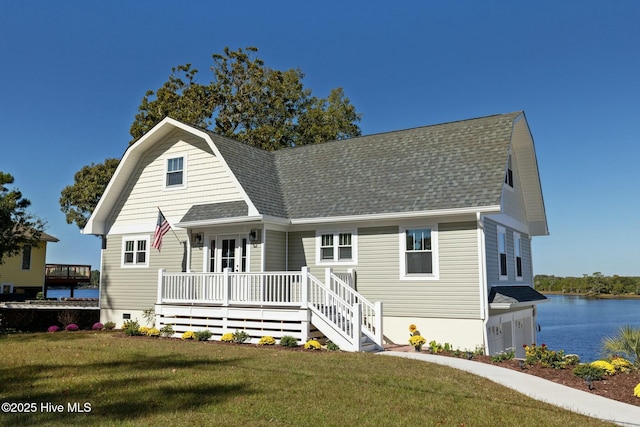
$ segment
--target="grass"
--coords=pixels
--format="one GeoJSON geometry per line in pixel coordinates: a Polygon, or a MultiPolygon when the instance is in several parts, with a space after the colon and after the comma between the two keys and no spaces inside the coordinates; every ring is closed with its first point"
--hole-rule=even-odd
{"type": "Polygon", "coordinates": [[[110,333],[76,332],[0,335],[0,402],[29,402],[63,404],[65,409],[63,413],[38,412],[26,414],[0,413],[0,425],[80,425],[84,426],[125,425],[221,426],[306,425],[463,426],[586,426],[609,425],[529,398],[484,379],[453,369],[412,360],[364,354],[318,351],[288,351],[273,347],[261,348],[249,345],[231,346],[205,342],[127,337],[110,333]],[[69,413],[66,405],[76,403],[92,405],[90,413],[69,413]]]}

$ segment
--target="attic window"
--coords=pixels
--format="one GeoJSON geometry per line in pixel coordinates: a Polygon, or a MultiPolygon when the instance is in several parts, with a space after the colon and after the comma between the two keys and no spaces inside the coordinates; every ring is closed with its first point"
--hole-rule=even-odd
{"type": "Polygon", "coordinates": [[[511,160],[511,156],[509,155],[507,167],[507,170],[505,176],[505,184],[512,188],[514,187],[513,176],[512,164],[511,160]]]}
{"type": "Polygon", "coordinates": [[[184,186],[184,156],[179,156],[181,157],[176,157],[167,159],[166,172],[166,187],[179,187],[184,186]]]}

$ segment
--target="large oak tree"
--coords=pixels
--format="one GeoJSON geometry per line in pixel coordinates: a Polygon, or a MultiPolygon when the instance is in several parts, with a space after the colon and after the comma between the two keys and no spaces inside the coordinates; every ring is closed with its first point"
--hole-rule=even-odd
{"type": "Polygon", "coordinates": [[[19,190],[9,188],[6,186],[14,183],[14,177],[7,173],[0,171],[0,265],[7,258],[17,254],[26,246],[34,246],[40,244],[40,237],[44,227],[44,222],[31,214],[26,210],[30,205],[30,201],[24,198],[19,190]]]}
{"type": "MultiPolygon", "coordinates": [[[[201,83],[196,80],[198,70],[187,64],[174,67],[168,80],[156,91],[149,90],[143,98],[130,130],[132,144],[167,116],[191,125],[209,129],[215,132],[270,151],[283,148],[349,138],[360,135],[360,130],[357,124],[361,118],[341,88],[333,88],[327,98],[317,98],[302,83],[304,75],[300,69],[294,68],[283,71],[267,67],[257,55],[257,48],[251,47],[233,51],[227,47],[221,54],[212,54],[211,82],[201,83]]],[[[68,223],[75,223],[82,229],[93,211],[117,165],[117,159],[108,159],[103,163],[84,166],[75,176],[75,183],[63,189],[60,204],[68,223]]]]}

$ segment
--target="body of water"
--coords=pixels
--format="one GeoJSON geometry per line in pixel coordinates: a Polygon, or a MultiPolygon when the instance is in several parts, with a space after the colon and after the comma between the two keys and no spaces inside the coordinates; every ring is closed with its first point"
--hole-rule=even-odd
{"type": "MultiPolygon", "coordinates": [[[[74,289],[74,298],[99,298],[99,289],[94,288],[92,289],[74,289]]],[[[49,298],[70,298],[70,289],[51,288],[48,289],[46,297],[49,298]]]]}
{"type": "Polygon", "coordinates": [[[578,296],[548,295],[549,302],[538,305],[538,312],[537,321],[541,329],[537,334],[537,345],[546,344],[551,350],[564,350],[566,354],[577,354],[583,362],[593,361],[601,358],[602,341],[606,337],[616,335],[620,327],[628,325],[636,328],[640,326],[640,299],[592,299],[578,296]]]}

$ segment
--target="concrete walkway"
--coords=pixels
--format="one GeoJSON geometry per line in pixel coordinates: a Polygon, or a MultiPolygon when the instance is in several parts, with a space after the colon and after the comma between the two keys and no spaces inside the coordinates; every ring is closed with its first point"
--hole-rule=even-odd
{"type": "Polygon", "coordinates": [[[377,354],[388,356],[392,356],[425,361],[431,363],[447,366],[465,371],[489,379],[494,382],[515,390],[532,398],[581,414],[618,424],[623,426],[640,427],[640,407],[620,402],[552,382],[538,377],[513,370],[479,362],[470,361],[465,359],[412,352],[394,351],[384,351],[377,354]]]}

